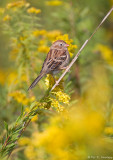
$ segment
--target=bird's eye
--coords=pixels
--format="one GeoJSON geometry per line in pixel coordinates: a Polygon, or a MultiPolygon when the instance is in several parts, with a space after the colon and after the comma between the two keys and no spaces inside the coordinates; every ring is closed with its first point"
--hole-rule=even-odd
{"type": "Polygon", "coordinates": [[[60,43],[60,46],[62,46],[62,43],[60,43]]]}

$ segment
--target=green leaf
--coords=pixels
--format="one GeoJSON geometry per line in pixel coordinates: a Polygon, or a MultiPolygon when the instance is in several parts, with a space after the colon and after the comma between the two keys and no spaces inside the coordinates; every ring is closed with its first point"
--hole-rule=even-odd
{"type": "Polygon", "coordinates": [[[21,115],[23,115],[24,107],[22,105],[21,110],[21,115]]]}
{"type": "Polygon", "coordinates": [[[7,132],[8,132],[8,125],[4,120],[4,125],[7,132]]]}
{"type": "Polygon", "coordinates": [[[22,105],[21,110],[21,115],[17,118],[16,123],[18,123],[21,119],[23,115],[24,111],[23,113],[24,109],[24,107],[22,105]]]}
{"type": "Polygon", "coordinates": [[[30,109],[31,109],[37,105],[37,102],[36,101],[32,103],[30,107],[30,109]]]}

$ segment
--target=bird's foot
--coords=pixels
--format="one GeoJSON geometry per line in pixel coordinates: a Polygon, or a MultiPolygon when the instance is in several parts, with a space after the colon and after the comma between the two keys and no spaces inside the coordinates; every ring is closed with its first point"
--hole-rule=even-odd
{"type": "Polygon", "coordinates": [[[55,82],[56,86],[60,85],[59,84],[57,80],[55,82]]]}

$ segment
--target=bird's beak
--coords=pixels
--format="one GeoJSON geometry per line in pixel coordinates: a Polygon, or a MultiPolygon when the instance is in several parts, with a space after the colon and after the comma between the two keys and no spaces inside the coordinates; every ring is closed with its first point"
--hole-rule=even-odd
{"type": "Polygon", "coordinates": [[[65,47],[69,47],[69,44],[65,44],[65,47]]]}

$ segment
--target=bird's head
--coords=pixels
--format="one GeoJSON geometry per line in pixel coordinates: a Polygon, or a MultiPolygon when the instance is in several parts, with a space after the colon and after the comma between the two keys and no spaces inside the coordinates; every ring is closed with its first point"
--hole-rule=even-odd
{"type": "Polygon", "coordinates": [[[67,50],[67,47],[70,45],[66,43],[66,42],[62,40],[58,40],[56,41],[52,44],[51,49],[62,49],[67,50]]]}

